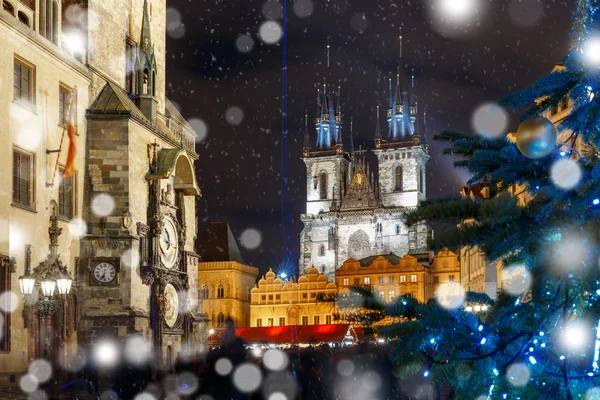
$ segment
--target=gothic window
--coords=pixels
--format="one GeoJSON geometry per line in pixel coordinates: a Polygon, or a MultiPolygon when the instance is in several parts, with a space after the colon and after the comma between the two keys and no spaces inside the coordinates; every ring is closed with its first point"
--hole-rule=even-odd
{"type": "Polygon", "coordinates": [[[327,199],[327,174],[324,172],[322,172],[320,178],[320,199],[327,199]]]}
{"type": "Polygon", "coordinates": [[[401,231],[400,225],[398,223],[396,226],[396,235],[399,235],[401,231]]]}
{"type": "Polygon", "coordinates": [[[370,249],[370,244],[369,237],[366,232],[362,230],[358,230],[351,235],[349,239],[348,246],[349,255],[350,257],[358,260],[365,257],[369,255],[370,249]]]}
{"type": "Polygon", "coordinates": [[[135,57],[134,57],[136,49],[131,43],[127,42],[126,45],[126,89],[130,96],[134,97],[135,93],[134,87],[135,89],[135,57]]]}
{"type": "Polygon", "coordinates": [[[143,88],[143,93],[141,94],[149,94],[148,87],[149,89],[149,84],[148,69],[144,69],[143,74],[143,78],[142,82],[143,88]]]}
{"type": "Polygon", "coordinates": [[[30,22],[29,18],[26,14],[21,11],[18,12],[18,17],[19,21],[29,27],[30,26],[30,22]]]}
{"type": "Polygon", "coordinates": [[[403,170],[402,166],[397,166],[395,167],[395,171],[394,190],[397,191],[402,191],[403,189],[403,170]]]}
{"type": "Polygon", "coordinates": [[[321,268],[321,273],[323,273],[324,275],[325,271],[325,265],[322,265],[321,268]]]}
{"type": "Polygon", "coordinates": [[[219,313],[217,317],[217,326],[219,327],[223,327],[224,325],[224,321],[225,321],[223,313],[219,313]]]}
{"type": "Polygon", "coordinates": [[[48,40],[55,44],[59,43],[58,42],[58,2],[51,0],[40,0],[40,18],[39,33],[48,40]]]}
{"type": "Polygon", "coordinates": [[[209,297],[209,290],[207,285],[204,285],[201,292],[201,295],[203,299],[208,299],[209,297]]]}
{"type": "Polygon", "coordinates": [[[419,191],[422,193],[424,193],[425,175],[423,168],[420,168],[420,174],[419,187],[419,191]]]}
{"type": "Polygon", "coordinates": [[[324,245],[320,245],[319,250],[319,256],[325,256],[325,247],[324,245]]]}
{"type": "Polygon", "coordinates": [[[222,284],[220,284],[217,289],[217,298],[224,298],[224,288],[222,284]]]}

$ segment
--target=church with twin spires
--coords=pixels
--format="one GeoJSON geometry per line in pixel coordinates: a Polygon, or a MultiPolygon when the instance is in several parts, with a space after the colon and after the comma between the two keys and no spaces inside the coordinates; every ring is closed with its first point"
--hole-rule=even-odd
{"type": "MultiPolygon", "coordinates": [[[[340,88],[327,83],[318,86],[318,111],[315,119],[316,143],[309,133],[307,115],[305,121],[303,153],[307,176],[306,213],[301,216],[304,226],[300,240],[300,274],[305,274],[313,265],[330,279],[334,278],[336,270],[349,258],[359,260],[378,255],[394,254],[401,257],[407,254],[422,254],[428,252],[427,243],[433,231],[425,224],[408,227],[404,221],[405,214],[426,199],[426,164],[429,158],[428,148],[417,121],[418,112],[414,86],[414,72],[409,86],[403,69],[402,48],[402,38],[400,35],[400,54],[395,83],[389,78],[389,103],[386,116],[388,131],[384,138],[381,133],[379,105],[377,109],[377,117],[373,151],[377,159],[376,171],[366,162],[364,149],[355,149],[351,117],[347,122],[341,107],[340,88]],[[347,139],[348,149],[344,145],[344,128],[350,126],[347,139]]],[[[329,61],[329,44],[326,55],[329,61]]]]}

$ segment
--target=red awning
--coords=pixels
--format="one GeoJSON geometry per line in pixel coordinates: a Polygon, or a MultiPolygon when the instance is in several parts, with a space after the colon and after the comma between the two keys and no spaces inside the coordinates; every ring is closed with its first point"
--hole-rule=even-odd
{"type": "Polygon", "coordinates": [[[282,343],[298,343],[302,344],[332,342],[342,342],[348,333],[355,341],[359,339],[354,329],[348,324],[323,324],[321,325],[306,325],[284,326],[265,327],[243,328],[236,329],[236,335],[240,337],[247,342],[282,343]]]}

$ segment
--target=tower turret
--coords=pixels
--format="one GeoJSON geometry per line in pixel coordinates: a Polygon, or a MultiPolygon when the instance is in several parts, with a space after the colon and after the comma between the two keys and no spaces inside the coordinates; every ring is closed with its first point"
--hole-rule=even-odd
{"type": "Polygon", "coordinates": [[[155,97],[156,83],[156,69],[157,71],[156,59],[152,43],[148,9],[147,0],[144,0],[144,4],[141,34],[136,63],[136,77],[135,81],[137,84],[135,95],[136,104],[148,120],[155,125],[156,122],[156,112],[158,103],[155,97]]]}

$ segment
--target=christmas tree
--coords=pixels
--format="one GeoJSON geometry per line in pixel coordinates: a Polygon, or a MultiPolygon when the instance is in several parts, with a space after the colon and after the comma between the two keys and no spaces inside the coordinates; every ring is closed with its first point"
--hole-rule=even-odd
{"type": "Polygon", "coordinates": [[[451,385],[458,399],[600,399],[600,372],[598,357],[600,349],[600,268],[599,263],[600,223],[600,103],[600,0],[583,0],[578,2],[574,16],[572,48],[564,58],[562,66],[525,89],[507,96],[497,104],[504,109],[515,111],[527,106],[515,137],[470,134],[454,131],[444,131],[435,138],[450,144],[445,153],[460,157],[455,167],[466,168],[474,175],[468,185],[486,182],[496,195],[488,199],[456,198],[424,203],[408,217],[408,225],[423,221],[444,223],[451,228],[436,236],[434,248],[474,246],[484,252],[487,261],[502,264],[502,289],[493,303],[485,294],[463,292],[458,282],[440,285],[436,300],[423,305],[411,298],[401,298],[385,310],[386,315],[405,318],[404,322],[392,324],[380,330],[380,334],[398,339],[391,344],[399,375],[404,378],[420,372],[435,385],[451,385]],[[543,115],[568,106],[568,115],[555,127],[543,115]],[[463,302],[483,304],[480,313],[467,312],[463,302]]]}

